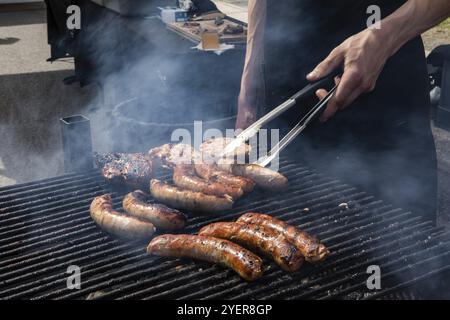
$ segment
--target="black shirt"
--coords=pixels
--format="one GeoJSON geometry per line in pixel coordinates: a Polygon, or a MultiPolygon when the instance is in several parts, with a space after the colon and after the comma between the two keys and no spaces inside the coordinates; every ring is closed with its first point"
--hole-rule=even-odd
{"type": "Polygon", "coordinates": [[[274,85],[278,84],[286,88],[292,85],[297,88],[305,83],[305,75],[318,63],[326,57],[331,50],[351,35],[355,34],[367,27],[367,20],[371,14],[367,14],[367,8],[371,5],[380,6],[382,18],[389,15],[403,4],[405,0],[335,0],[268,0],[267,16],[267,24],[265,37],[266,41],[266,57],[267,77],[274,85]]]}
{"type": "MultiPolygon", "coordinates": [[[[399,206],[431,216],[435,215],[436,197],[436,154],[430,128],[428,79],[422,40],[418,37],[409,42],[388,60],[373,92],[360,96],[351,106],[339,112],[325,124],[314,123],[293,145],[297,150],[300,160],[308,160],[320,171],[349,182],[399,206]]],[[[275,107],[307,84],[306,75],[336,47],[347,38],[365,29],[370,15],[366,12],[369,5],[379,5],[382,18],[389,15],[403,4],[405,0],[335,0],[268,0],[265,39],[265,72],[267,109],[275,107]]],[[[295,107],[284,119],[284,124],[288,128],[293,126],[308,105],[304,104],[295,107]]]]}

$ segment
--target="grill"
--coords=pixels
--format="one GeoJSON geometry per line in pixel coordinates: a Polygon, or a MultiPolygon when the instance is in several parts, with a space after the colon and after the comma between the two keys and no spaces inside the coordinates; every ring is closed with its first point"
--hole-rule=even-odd
{"type": "Polygon", "coordinates": [[[421,299],[421,291],[413,288],[449,271],[450,241],[449,233],[433,226],[432,222],[392,206],[350,186],[316,172],[304,165],[283,159],[281,163],[282,172],[291,179],[290,191],[277,195],[269,195],[258,192],[237,203],[235,209],[220,216],[196,216],[191,218],[186,233],[194,233],[202,226],[211,222],[231,220],[248,211],[257,211],[271,214],[320,237],[333,253],[326,261],[318,265],[305,265],[297,274],[289,275],[267,260],[263,278],[253,283],[244,282],[232,271],[208,263],[153,257],[148,256],[145,251],[146,243],[126,243],[109,236],[98,229],[89,216],[89,205],[94,197],[112,191],[115,207],[119,208],[124,193],[110,190],[97,172],[67,175],[47,180],[14,186],[0,189],[0,299],[237,299],[421,299]],[[367,268],[370,264],[380,266],[382,274],[382,289],[373,291],[367,288],[367,268]],[[81,268],[81,290],[67,289],[67,268],[73,264],[81,268]],[[338,204],[347,203],[349,208],[344,210],[338,204]]]}

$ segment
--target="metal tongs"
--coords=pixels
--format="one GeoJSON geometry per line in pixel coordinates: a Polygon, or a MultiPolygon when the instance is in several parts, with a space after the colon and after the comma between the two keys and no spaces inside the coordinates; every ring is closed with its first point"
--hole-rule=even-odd
{"type": "MultiPolygon", "coordinates": [[[[276,118],[294,106],[301,99],[315,93],[316,90],[326,87],[331,82],[332,84],[335,76],[339,75],[340,72],[336,72],[316,82],[309,84],[294,95],[289,99],[261,118],[241,133],[231,142],[226,146],[222,155],[226,155],[232,153],[241,145],[257,134],[264,125],[276,118]]],[[[283,150],[319,115],[324,111],[327,105],[337,88],[335,84],[325,97],[313,107],[283,139],[269,151],[267,155],[260,158],[253,164],[256,164],[265,167],[273,161],[279,154],[283,150]]]]}

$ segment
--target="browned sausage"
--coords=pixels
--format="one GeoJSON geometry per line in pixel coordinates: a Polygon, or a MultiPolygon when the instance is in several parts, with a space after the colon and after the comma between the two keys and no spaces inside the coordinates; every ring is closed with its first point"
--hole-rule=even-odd
{"type": "Polygon", "coordinates": [[[302,253],[307,261],[312,262],[319,262],[326,258],[329,254],[329,250],[316,238],[311,236],[305,232],[300,230],[299,229],[269,215],[254,213],[247,213],[240,217],[237,221],[241,223],[250,223],[260,225],[284,235],[288,241],[295,245],[302,253]]]}
{"type": "Polygon", "coordinates": [[[125,215],[113,210],[111,195],[104,195],[95,198],[91,204],[90,209],[90,213],[92,218],[101,228],[110,233],[118,236],[133,240],[150,239],[155,232],[155,228],[153,224],[147,221],[144,221],[137,218],[125,215]]]}
{"type": "Polygon", "coordinates": [[[207,180],[216,181],[223,184],[235,186],[241,188],[244,192],[248,193],[253,191],[255,184],[253,180],[245,177],[233,175],[234,174],[218,169],[217,165],[200,163],[195,163],[195,169],[196,173],[201,177],[207,180]]]}
{"type": "Polygon", "coordinates": [[[215,139],[210,139],[201,144],[199,148],[200,153],[204,156],[207,156],[217,160],[223,157],[233,161],[234,163],[236,160],[240,161],[244,160],[250,154],[252,150],[251,146],[245,143],[243,143],[236,148],[232,153],[223,156],[224,148],[235,139],[229,138],[213,138],[215,139]]]}
{"type": "Polygon", "coordinates": [[[256,184],[256,185],[265,190],[272,191],[282,191],[288,188],[289,184],[288,180],[285,176],[280,173],[264,167],[254,164],[230,164],[225,161],[221,161],[218,165],[220,169],[231,173],[238,176],[241,176],[252,179],[256,184]]]}
{"type": "Polygon", "coordinates": [[[207,225],[200,230],[199,235],[215,237],[237,242],[242,245],[251,247],[259,250],[271,258],[285,271],[294,272],[299,270],[303,263],[304,259],[300,251],[293,245],[286,240],[284,236],[278,233],[259,225],[230,222],[223,222],[207,225]]]}
{"type": "Polygon", "coordinates": [[[190,258],[202,260],[222,265],[231,269],[238,273],[244,279],[248,281],[253,281],[259,278],[263,274],[262,265],[262,259],[251,252],[229,241],[210,237],[190,235],[162,235],[153,239],[148,246],[147,253],[165,257],[186,258],[190,258]]]}
{"type": "Polygon", "coordinates": [[[227,185],[219,183],[214,181],[202,179],[196,175],[194,165],[179,165],[174,168],[173,181],[178,187],[194,191],[203,193],[209,195],[221,196],[228,195],[235,199],[241,198],[244,193],[242,189],[233,185],[227,185]]]}
{"type": "Polygon", "coordinates": [[[233,199],[229,196],[226,195],[222,197],[214,196],[188,190],[167,184],[155,179],[153,179],[150,184],[150,189],[151,193],[156,200],[172,207],[179,209],[183,209],[191,211],[208,212],[219,212],[231,209],[233,205],[233,199]]]}
{"type": "Polygon", "coordinates": [[[152,163],[155,168],[162,167],[168,169],[173,169],[176,165],[183,164],[191,164],[195,153],[195,149],[190,146],[186,144],[166,144],[159,147],[156,147],[148,151],[147,156],[148,160],[152,163]]]}
{"type": "Polygon", "coordinates": [[[123,208],[131,215],[150,222],[158,228],[169,230],[175,230],[184,228],[186,224],[186,217],[183,213],[179,211],[160,204],[153,204],[147,203],[148,197],[144,192],[137,190],[126,195],[123,200],[123,208]]]}

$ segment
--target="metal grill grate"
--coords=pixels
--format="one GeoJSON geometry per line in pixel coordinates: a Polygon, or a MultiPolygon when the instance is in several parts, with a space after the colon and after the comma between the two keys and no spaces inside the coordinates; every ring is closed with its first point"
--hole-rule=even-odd
{"type": "MultiPolygon", "coordinates": [[[[0,299],[85,299],[90,295],[105,299],[219,299],[255,298],[312,299],[414,298],[417,296],[403,290],[418,281],[450,269],[450,235],[419,217],[386,204],[363,192],[317,173],[303,166],[287,161],[282,161],[282,172],[290,178],[291,187],[288,192],[278,195],[256,193],[237,203],[235,209],[220,216],[199,216],[191,218],[186,232],[194,233],[203,225],[216,221],[233,220],[245,212],[254,211],[269,213],[320,237],[333,253],[322,265],[304,265],[301,271],[293,275],[287,274],[267,260],[264,278],[253,283],[245,283],[233,272],[211,264],[186,260],[174,260],[147,256],[145,251],[146,243],[126,243],[105,234],[96,227],[89,215],[89,205],[94,197],[110,191],[96,171],[80,175],[69,175],[48,180],[0,189],[0,299]],[[366,286],[368,265],[380,265],[382,272],[383,290],[371,293],[366,286]],[[77,265],[82,269],[82,289],[73,291],[66,288],[67,267],[77,265]],[[349,210],[341,210],[338,205],[343,202],[349,203],[349,210]]],[[[114,205],[119,208],[123,194],[113,192],[114,205]]]]}

